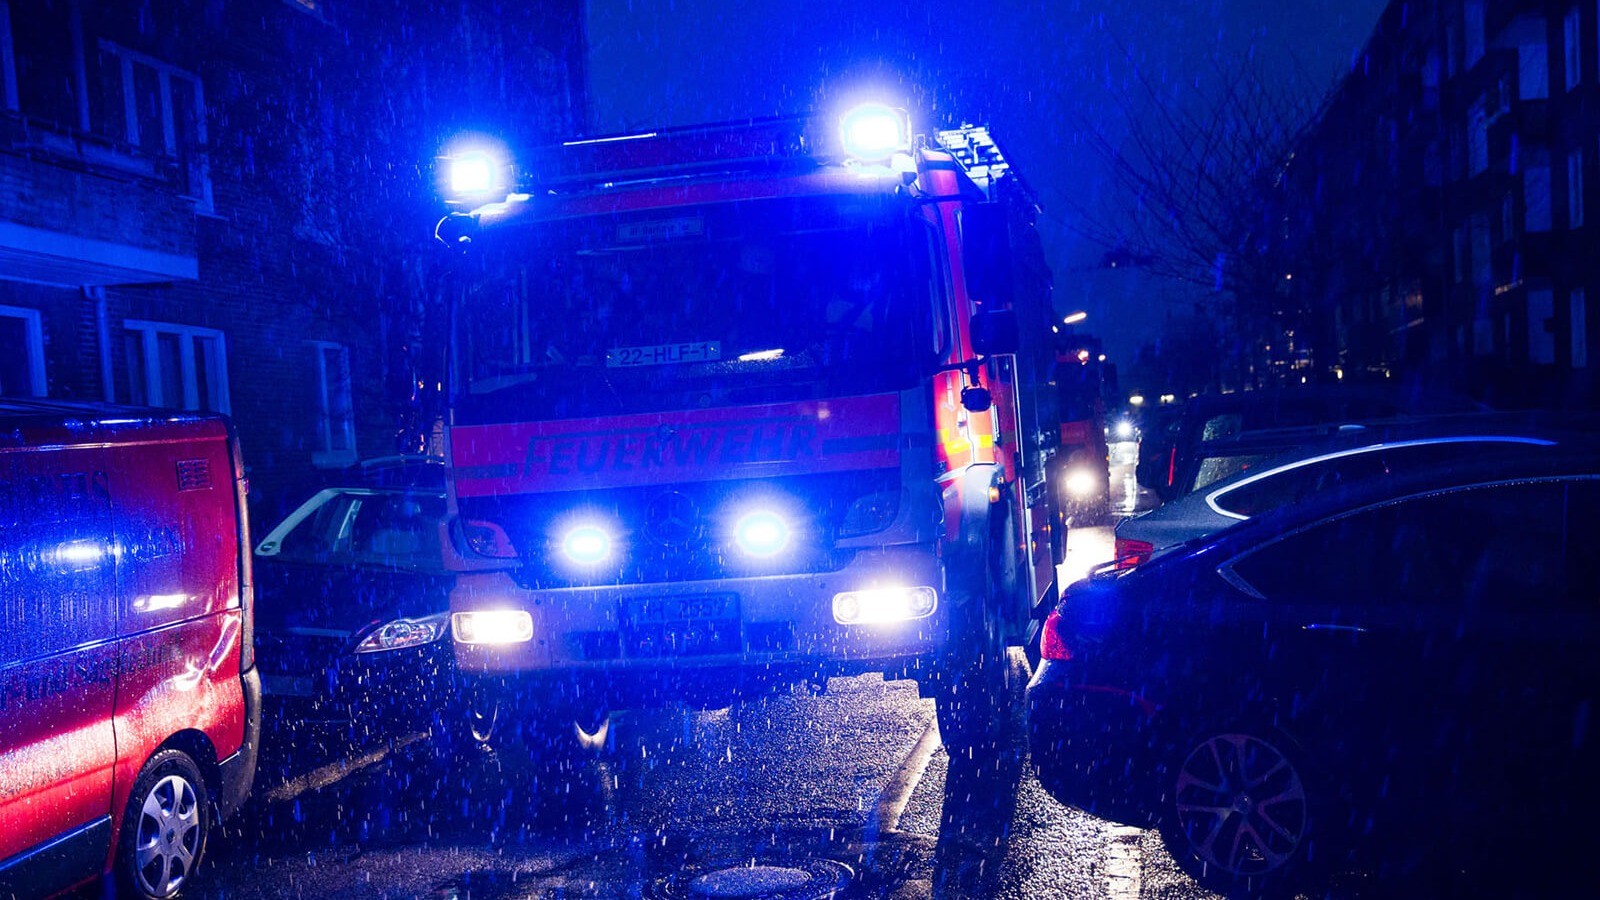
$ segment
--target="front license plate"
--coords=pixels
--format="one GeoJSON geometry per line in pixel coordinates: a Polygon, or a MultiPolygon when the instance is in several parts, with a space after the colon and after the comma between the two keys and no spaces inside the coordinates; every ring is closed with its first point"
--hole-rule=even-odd
{"type": "Polygon", "coordinates": [[[613,368],[623,367],[662,365],[716,361],[721,359],[720,341],[703,341],[648,346],[611,348],[607,350],[606,365],[613,368]]]}
{"type": "Polygon", "coordinates": [[[631,657],[693,656],[736,653],[742,648],[737,596],[730,594],[704,595],[644,598],[627,601],[624,608],[623,635],[624,653],[631,657]]]}

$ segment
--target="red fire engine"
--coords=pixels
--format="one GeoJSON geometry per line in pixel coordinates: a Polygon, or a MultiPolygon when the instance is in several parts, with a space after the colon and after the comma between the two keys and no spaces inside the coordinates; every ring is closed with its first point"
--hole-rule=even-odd
{"type": "Polygon", "coordinates": [[[1034,200],[984,129],[971,126],[915,138],[903,111],[863,106],[840,120],[774,119],[572,142],[537,155],[508,192],[508,171],[479,151],[451,155],[451,185],[489,202],[441,220],[437,237],[460,252],[454,277],[447,447],[459,578],[451,600],[453,634],[478,741],[543,724],[592,730],[610,709],[684,700],[721,706],[756,688],[870,670],[913,679],[936,698],[947,743],[972,745],[991,730],[1008,647],[1028,643],[1057,592],[1053,575],[1064,543],[1045,472],[1057,441],[1049,279],[1034,224],[1034,200]]]}
{"type": "Polygon", "coordinates": [[[1055,340],[1056,381],[1060,399],[1060,442],[1056,459],[1057,502],[1063,506],[1071,524],[1096,522],[1108,512],[1110,505],[1110,476],[1106,418],[1107,396],[1116,394],[1115,367],[1105,361],[1101,340],[1090,335],[1060,334],[1055,340]]]}

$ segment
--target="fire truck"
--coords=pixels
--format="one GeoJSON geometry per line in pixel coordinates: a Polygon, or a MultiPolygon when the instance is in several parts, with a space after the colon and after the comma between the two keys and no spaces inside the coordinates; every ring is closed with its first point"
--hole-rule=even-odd
{"type": "Polygon", "coordinates": [[[594,740],[612,709],[692,702],[714,709],[761,690],[868,671],[914,680],[936,703],[946,743],[976,747],[998,724],[1009,646],[1028,645],[1055,596],[1065,528],[1048,486],[1047,467],[1059,438],[1052,370],[1050,279],[1035,226],[1036,202],[985,128],[968,126],[916,136],[903,110],[865,105],[837,118],[769,119],[568,142],[511,168],[480,149],[447,154],[448,186],[478,196],[439,222],[435,237],[453,251],[446,449],[456,582],[450,618],[472,740],[494,742],[509,732],[594,740]]]}
{"type": "Polygon", "coordinates": [[[1107,398],[1116,394],[1115,367],[1106,362],[1101,341],[1093,335],[1058,334],[1055,341],[1055,382],[1059,391],[1060,439],[1052,480],[1057,490],[1057,502],[1063,506],[1070,524],[1088,524],[1103,518],[1110,508],[1109,447],[1107,441],[1107,398]]]}

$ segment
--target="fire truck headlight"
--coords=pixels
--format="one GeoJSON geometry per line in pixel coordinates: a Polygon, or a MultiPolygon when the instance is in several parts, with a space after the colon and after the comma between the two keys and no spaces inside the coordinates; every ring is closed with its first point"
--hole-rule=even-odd
{"type": "Polygon", "coordinates": [[[744,514],[734,525],[734,538],[741,550],[750,555],[760,557],[770,557],[780,552],[787,546],[789,539],[789,527],[783,517],[773,511],[762,510],[744,514]]]}
{"type": "Polygon", "coordinates": [[[845,625],[884,624],[920,619],[931,615],[937,605],[937,593],[931,586],[887,588],[845,592],[835,595],[831,604],[835,622],[845,625]]]}
{"type": "Polygon", "coordinates": [[[1075,468],[1067,474],[1065,484],[1066,490],[1071,497],[1078,500],[1085,500],[1091,497],[1096,493],[1098,486],[1098,480],[1092,472],[1085,468],[1075,468]]]}
{"type": "Polygon", "coordinates": [[[603,562],[610,557],[612,548],[612,539],[605,529],[597,525],[589,524],[575,527],[566,533],[562,542],[563,551],[570,561],[582,565],[591,565],[603,562]]]}
{"type": "Polygon", "coordinates": [[[853,109],[844,116],[842,122],[844,151],[851,157],[866,162],[877,162],[889,159],[897,152],[909,150],[910,145],[909,124],[904,112],[879,104],[866,104],[853,109]]]}
{"type": "Polygon", "coordinates": [[[453,613],[452,622],[454,638],[458,643],[497,645],[529,642],[533,635],[533,625],[530,613],[524,610],[475,610],[453,613]]]}

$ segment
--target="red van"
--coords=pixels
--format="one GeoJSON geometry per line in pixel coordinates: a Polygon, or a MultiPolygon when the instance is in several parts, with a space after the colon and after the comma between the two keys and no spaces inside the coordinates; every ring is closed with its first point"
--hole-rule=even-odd
{"type": "Polygon", "coordinates": [[[229,422],[220,416],[0,399],[0,897],[46,895],[112,873],[125,896],[171,898],[187,883],[218,823],[240,807],[254,778],[259,731],[260,687],[253,660],[250,569],[242,460],[229,422]]]}

